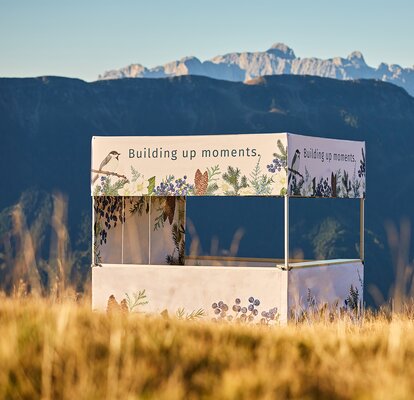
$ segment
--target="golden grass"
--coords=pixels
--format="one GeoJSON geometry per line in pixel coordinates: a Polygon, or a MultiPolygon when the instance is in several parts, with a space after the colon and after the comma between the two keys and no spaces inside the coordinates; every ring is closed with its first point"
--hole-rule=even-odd
{"type": "MultiPolygon", "coordinates": [[[[19,205],[13,211],[13,231],[4,236],[4,254],[0,254],[1,288],[14,297],[0,296],[0,399],[172,399],[272,399],[276,398],[319,399],[414,399],[414,302],[407,306],[414,293],[414,267],[408,263],[408,248],[410,229],[408,224],[388,229],[390,246],[396,269],[396,282],[391,292],[392,308],[400,313],[381,312],[377,315],[369,314],[356,324],[345,316],[330,323],[326,314],[307,314],[303,324],[275,327],[215,324],[205,321],[183,321],[116,312],[108,315],[91,311],[87,301],[75,302],[77,293],[70,278],[74,265],[74,256],[70,253],[65,218],[67,205],[62,196],[55,195],[51,225],[55,235],[49,260],[40,260],[40,239],[32,226],[29,230],[19,205]],[[48,270],[48,287],[40,280],[39,266],[48,270]]],[[[89,285],[83,282],[86,292],[89,285]]]]}
{"type": "Polygon", "coordinates": [[[91,311],[89,305],[66,301],[58,303],[45,299],[26,298],[16,299],[2,297],[0,304],[0,399],[133,399],[137,398],[176,399],[210,398],[219,399],[271,399],[275,398],[328,399],[408,399],[414,397],[414,321],[406,315],[393,315],[391,322],[382,316],[368,317],[358,326],[347,320],[273,328],[254,326],[215,324],[208,322],[183,321],[134,314],[126,315],[118,314],[108,315],[91,311]]]}

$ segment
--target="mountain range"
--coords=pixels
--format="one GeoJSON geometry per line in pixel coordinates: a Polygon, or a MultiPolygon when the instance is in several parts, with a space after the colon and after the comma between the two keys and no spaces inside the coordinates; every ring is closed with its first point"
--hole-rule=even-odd
{"type": "MultiPolygon", "coordinates": [[[[198,76],[184,76],[162,79],[135,79],[105,80],[88,83],[78,79],[51,77],[16,79],[0,79],[0,128],[1,136],[0,161],[1,179],[0,214],[0,282],[4,250],[2,241],[11,229],[11,207],[20,201],[30,229],[36,231],[43,244],[36,254],[37,259],[49,255],[50,233],[51,192],[58,191],[66,195],[69,205],[68,226],[72,249],[82,251],[83,259],[76,265],[84,278],[89,273],[89,261],[85,253],[90,246],[90,138],[95,135],[182,135],[238,133],[288,132],[317,136],[366,141],[367,162],[366,239],[366,285],[376,285],[386,297],[395,277],[384,224],[386,220],[398,221],[404,216],[414,220],[412,202],[414,178],[414,152],[414,99],[404,90],[391,84],[373,80],[344,81],[308,76],[280,75],[257,78],[246,83],[224,81],[198,76]],[[41,223],[37,219],[40,214],[45,216],[41,223]]],[[[250,199],[240,198],[235,202],[222,198],[189,198],[188,210],[200,235],[203,249],[208,252],[212,236],[221,236],[220,247],[228,249],[236,229],[241,226],[246,232],[240,244],[240,256],[276,256],[277,245],[282,243],[283,217],[279,214],[283,208],[275,198],[250,199]]],[[[305,206],[299,199],[292,201],[292,245],[302,249],[306,258],[327,257],[347,258],[355,254],[358,241],[358,202],[347,200],[309,200],[305,206]]],[[[45,270],[38,273],[47,281],[49,272],[45,270]]],[[[37,261],[38,269],[46,262],[37,261]]]]}
{"type": "Polygon", "coordinates": [[[374,79],[393,83],[406,89],[409,94],[414,95],[414,68],[404,68],[396,64],[390,64],[382,63],[376,68],[367,65],[361,52],[355,51],[345,58],[337,57],[326,59],[297,57],[292,49],[283,43],[276,43],[264,52],[253,52],[231,53],[214,57],[210,60],[202,61],[195,57],[187,57],[152,68],[148,68],[140,64],[132,64],[123,68],[108,71],[99,76],[98,80],[129,78],[157,78],[187,75],[197,75],[210,77],[216,79],[244,82],[261,76],[286,74],[299,75],[310,75],[344,80],[363,79],[374,79]]]}

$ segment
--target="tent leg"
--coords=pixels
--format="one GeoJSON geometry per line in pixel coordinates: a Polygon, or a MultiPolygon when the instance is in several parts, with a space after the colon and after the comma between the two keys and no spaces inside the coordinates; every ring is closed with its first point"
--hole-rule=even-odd
{"type": "Polygon", "coordinates": [[[148,214],[148,255],[148,263],[150,266],[151,262],[151,208],[152,198],[150,195],[148,198],[149,203],[148,214]]]}
{"type": "MultiPolygon", "coordinates": [[[[184,196],[184,219],[183,223],[184,227],[184,249],[185,249],[187,226],[187,196],[184,196]]],[[[185,257],[185,250],[184,253],[184,265],[186,264],[185,257]]]]}
{"type": "Polygon", "coordinates": [[[91,265],[94,266],[95,264],[95,216],[94,205],[95,199],[93,195],[92,197],[92,205],[91,226],[92,224],[91,231],[91,265]]]}
{"type": "Polygon", "coordinates": [[[121,226],[121,264],[124,264],[124,235],[125,217],[125,197],[122,197],[122,216],[123,220],[121,226]]]}
{"type": "Polygon", "coordinates": [[[365,199],[364,198],[360,198],[360,258],[363,263],[364,261],[364,228],[365,223],[364,220],[365,219],[364,212],[364,203],[365,199]]]}
{"type": "Polygon", "coordinates": [[[289,196],[285,194],[284,201],[284,245],[285,269],[288,270],[289,264],[289,196]]]}

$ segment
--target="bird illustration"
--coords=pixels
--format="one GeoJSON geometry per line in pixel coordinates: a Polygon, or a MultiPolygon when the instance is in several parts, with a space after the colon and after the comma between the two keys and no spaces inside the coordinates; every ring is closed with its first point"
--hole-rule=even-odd
{"type": "Polygon", "coordinates": [[[288,184],[290,184],[290,182],[292,175],[293,174],[303,176],[299,173],[300,159],[300,152],[297,148],[296,150],[292,160],[291,166],[289,169],[290,173],[288,179],[288,184]]]}
{"type": "MultiPolygon", "coordinates": [[[[118,166],[120,153],[116,151],[111,151],[105,158],[101,163],[99,167],[99,171],[103,171],[104,170],[110,172],[115,172],[115,171],[118,166]]],[[[94,177],[91,183],[95,183],[99,176],[98,172],[94,177]]]]}

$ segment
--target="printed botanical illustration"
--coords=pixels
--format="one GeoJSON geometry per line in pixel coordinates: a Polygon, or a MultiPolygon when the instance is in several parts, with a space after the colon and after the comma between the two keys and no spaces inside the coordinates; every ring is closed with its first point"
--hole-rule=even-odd
{"type": "Polygon", "coordinates": [[[302,304],[295,304],[289,311],[289,318],[296,323],[311,320],[316,321],[326,317],[330,322],[340,318],[348,317],[352,321],[356,323],[362,319],[363,313],[363,304],[361,294],[363,291],[363,285],[361,277],[358,271],[358,278],[359,282],[350,285],[347,296],[341,304],[339,299],[329,303],[320,301],[310,288],[308,288],[306,298],[302,304]]]}
{"type": "Polygon", "coordinates": [[[163,196],[154,197],[142,196],[95,196],[94,201],[94,262],[96,266],[105,263],[121,264],[125,263],[146,264],[151,260],[150,249],[154,248],[157,252],[156,257],[157,264],[184,264],[185,242],[185,197],[163,196]],[[128,258],[127,254],[132,253],[128,258]]]}
{"type": "Polygon", "coordinates": [[[254,324],[269,325],[278,322],[279,318],[278,308],[274,307],[268,310],[264,310],[259,313],[259,308],[261,301],[257,298],[250,296],[246,305],[243,305],[240,298],[235,299],[231,308],[222,300],[212,303],[211,307],[215,316],[211,319],[215,322],[232,322],[248,324],[254,324]]]}
{"type": "Polygon", "coordinates": [[[242,196],[285,195],[287,188],[287,148],[283,141],[279,139],[274,142],[274,150],[272,159],[264,160],[259,154],[253,167],[248,169],[237,166],[237,163],[224,165],[216,164],[204,166],[200,166],[193,171],[189,171],[187,175],[178,176],[171,174],[164,176],[146,176],[130,164],[128,174],[120,174],[118,170],[119,160],[123,155],[116,150],[112,150],[101,163],[98,169],[92,169],[92,195],[97,196],[231,196],[242,196]]]}
{"type": "Polygon", "coordinates": [[[327,176],[312,176],[309,172],[307,166],[300,170],[301,154],[298,148],[296,150],[289,167],[288,182],[288,188],[289,194],[293,196],[312,197],[330,197],[353,198],[358,198],[365,197],[365,173],[366,169],[364,148],[361,148],[361,158],[359,161],[359,165],[355,164],[351,173],[345,169],[338,169],[332,172],[327,176]]]}
{"type": "MultiPolygon", "coordinates": [[[[366,166],[364,145],[359,142],[351,142],[287,134],[283,136],[278,135],[266,137],[266,150],[262,148],[262,154],[256,151],[249,153],[249,157],[237,157],[233,159],[221,156],[211,163],[216,150],[208,151],[209,157],[190,162],[188,169],[184,169],[188,158],[177,159],[171,168],[166,168],[167,174],[160,175],[149,172],[145,161],[130,160],[126,154],[112,148],[100,163],[98,167],[92,168],[92,192],[94,196],[281,196],[286,195],[308,197],[339,197],[358,198],[365,197],[365,180],[366,166]]],[[[224,154],[228,154],[230,150],[224,150],[224,154]]],[[[160,170],[156,164],[154,171],[160,170]]],[[[167,161],[159,160],[162,165],[167,161]]]]}
{"type": "Polygon", "coordinates": [[[113,294],[108,298],[107,304],[107,308],[106,310],[107,314],[121,313],[126,314],[134,312],[143,312],[138,310],[138,309],[148,304],[147,296],[144,289],[133,293],[130,295],[127,293],[125,293],[125,297],[118,303],[118,302],[113,294]]]}

